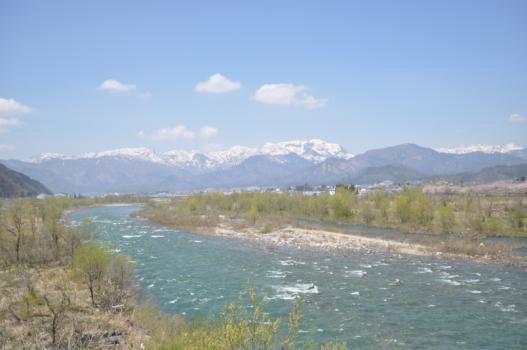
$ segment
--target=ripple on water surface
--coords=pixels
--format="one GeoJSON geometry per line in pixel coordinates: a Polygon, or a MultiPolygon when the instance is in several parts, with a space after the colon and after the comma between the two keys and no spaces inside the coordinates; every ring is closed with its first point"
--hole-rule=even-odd
{"type": "Polygon", "coordinates": [[[137,263],[138,280],[144,294],[152,294],[165,310],[193,317],[211,317],[218,315],[225,303],[236,300],[245,290],[247,281],[258,291],[267,295],[270,299],[266,307],[273,317],[286,317],[294,300],[299,297],[304,299],[302,326],[299,336],[320,341],[345,340],[354,348],[367,349],[389,348],[480,349],[527,349],[527,275],[524,270],[488,264],[482,265],[459,261],[443,261],[432,258],[403,256],[397,257],[376,253],[365,254],[357,253],[334,255],[329,253],[294,249],[266,250],[249,243],[195,235],[150,224],[145,220],[127,216],[138,207],[119,207],[91,208],[74,214],[71,219],[79,222],[84,217],[97,217],[94,222],[99,239],[110,242],[123,253],[130,255],[137,263]]]}

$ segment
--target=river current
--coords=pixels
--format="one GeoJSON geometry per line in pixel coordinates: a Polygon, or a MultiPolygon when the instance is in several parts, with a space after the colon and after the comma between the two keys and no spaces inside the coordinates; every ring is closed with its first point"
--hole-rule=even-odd
{"type": "Polygon", "coordinates": [[[215,318],[226,303],[234,301],[245,291],[248,281],[260,294],[268,296],[269,301],[265,306],[272,316],[286,319],[294,299],[300,297],[305,301],[299,339],[313,339],[317,341],[347,341],[350,349],[527,349],[527,273],[524,269],[434,258],[370,252],[333,253],[293,248],[268,249],[250,242],[224,239],[188,233],[162,227],[129,215],[140,208],[136,206],[109,206],[82,210],[71,215],[73,223],[89,216],[93,217],[98,239],[112,244],[115,249],[132,257],[136,264],[136,273],[142,295],[153,297],[165,311],[184,315],[189,318],[215,318]]]}

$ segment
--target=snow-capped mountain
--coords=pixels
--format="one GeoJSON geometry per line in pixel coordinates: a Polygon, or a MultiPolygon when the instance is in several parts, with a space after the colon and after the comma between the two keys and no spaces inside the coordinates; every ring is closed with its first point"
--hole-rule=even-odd
{"type": "MultiPolygon", "coordinates": [[[[140,160],[183,168],[192,168],[204,170],[212,170],[236,165],[253,156],[266,156],[273,157],[294,154],[313,163],[318,163],[330,158],[351,159],[353,155],[345,151],[342,146],[317,139],[310,140],[299,140],[265,144],[260,148],[252,148],[238,145],[222,151],[204,152],[193,150],[183,150],[175,149],[160,154],[148,148],[124,148],[100,152],[91,152],[70,156],[53,153],[45,153],[37,157],[23,160],[32,163],[40,163],[53,160],[73,160],[107,158],[113,158],[133,160],[140,160]]],[[[274,158],[282,162],[283,158],[274,158]]]]}
{"type": "Polygon", "coordinates": [[[220,151],[211,152],[206,154],[207,157],[223,167],[230,166],[238,164],[242,162],[250,157],[260,154],[258,149],[244,146],[236,145],[226,150],[220,151]]]}
{"type": "Polygon", "coordinates": [[[490,145],[478,144],[469,146],[465,146],[449,148],[436,148],[435,150],[440,153],[457,154],[466,154],[470,153],[479,152],[488,154],[499,153],[503,154],[523,149],[523,147],[516,144],[510,143],[511,144],[499,145],[490,145]]]}
{"type": "Polygon", "coordinates": [[[333,158],[349,159],[354,156],[350,153],[346,152],[341,145],[333,143],[329,143],[319,139],[311,139],[313,140],[304,141],[300,140],[275,143],[267,143],[257,152],[263,155],[269,155],[273,156],[280,155],[295,154],[307,160],[318,162],[326,161],[326,159],[333,158]]]}
{"type": "Polygon", "coordinates": [[[161,153],[147,148],[123,148],[100,152],[92,152],[75,155],[66,155],[47,153],[31,159],[19,160],[8,160],[3,162],[43,182],[56,192],[83,193],[128,192],[152,192],[166,190],[185,190],[201,188],[259,184],[265,183],[272,184],[277,177],[283,181],[292,175],[329,159],[347,160],[354,156],[344,150],[340,145],[314,139],[305,141],[301,140],[266,144],[259,148],[236,146],[220,151],[206,152],[176,149],[161,153]]]}
{"type": "Polygon", "coordinates": [[[44,153],[36,157],[25,159],[23,161],[31,163],[40,163],[53,160],[76,160],[85,159],[108,158],[113,157],[123,159],[138,159],[153,162],[163,162],[162,157],[155,152],[147,148],[122,148],[118,149],[99,152],[87,152],[76,155],[65,155],[57,153],[44,153]]]}
{"type": "Polygon", "coordinates": [[[169,191],[185,191],[209,189],[226,189],[253,186],[281,186],[307,183],[318,184],[334,184],[342,181],[354,183],[371,181],[378,182],[384,179],[399,181],[436,178],[444,176],[450,177],[456,174],[473,174],[485,168],[497,166],[517,166],[527,163],[527,149],[514,145],[492,147],[479,145],[454,149],[435,150],[413,144],[403,144],[365,152],[356,156],[345,151],[340,145],[314,139],[263,144],[260,148],[236,146],[220,151],[206,152],[186,150],[175,150],[159,153],[147,148],[126,148],[68,156],[48,153],[29,160],[6,160],[0,162],[11,168],[36,179],[55,192],[94,194],[113,192],[130,193],[169,191]]]}

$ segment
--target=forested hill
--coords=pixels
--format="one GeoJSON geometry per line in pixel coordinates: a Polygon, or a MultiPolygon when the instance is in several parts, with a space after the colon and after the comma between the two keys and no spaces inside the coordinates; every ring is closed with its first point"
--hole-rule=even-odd
{"type": "Polygon", "coordinates": [[[7,197],[34,196],[38,195],[42,193],[51,194],[51,192],[43,185],[39,182],[23,174],[8,168],[0,163],[0,197],[4,198],[7,197]]]}

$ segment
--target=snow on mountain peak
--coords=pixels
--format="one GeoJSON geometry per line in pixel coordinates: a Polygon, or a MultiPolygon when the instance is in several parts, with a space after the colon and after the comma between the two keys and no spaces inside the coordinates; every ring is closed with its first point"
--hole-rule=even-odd
{"type": "Polygon", "coordinates": [[[24,159],[22,160],[31,163],[39,163],[48,160],[55,159],[59,159],[67,157],[63,155],[58,153],[53,153],[49,152],[51,153],[43,153],[36,157],[24,159]]]}
{"type": "Polygon", "coordinates": [[[93,154],[93,158],[116,157],[131,159],[139,159],[152,162],[159,163],[163,163],[164,159],[158,154],[152,150],[144,147],[137,148],[123,148],[112,150],[100,152],[93,154]]]}
{"type": "Polygon", "coordinates": [[[161,162],[163,161],[161,157],[153,151],[147,148],[142,147],[140,148],[123,148],[99,152],[86,152],[73,156],[69,156],[56,153],[44,153],[34,158],[26,159],[26,161],[34,163],[39,163],[51,160],[72,160],[96,158],[112,157],[116,157],[134,159],[140,159],[153,162],[161,162]]]}
{"type": "Polygon", "coordinates": [[[255,148],[246,147],[246,146],[237,145],[223,151],[217,151],[208,153],[207,156],[217,162],[224,165],[232,165],[237,164],[250,157],[258,154],[258,150],[255,148]]]}
{"type": "Polygon", "coordinates": [[[163,153],[162,155],[166,158],[167,157],[177,161],[191,161],[194,157],[194,156],[200,152],[193,150],[179,150],[175,149],[163,153]]]}
{"type": "Polygon", "coordinates": [[[183,150],[175,149],[162,153],[158,153],[148,148],[123,148],[99,152],[88,152],[70,156],[54,153],[45,153],[33,159],[26,159],[26,161],[36,163],[53,160],[71,160],[113,157],[125,159],[136,159],[180,167],[194,167],[204,169],[212,169],[218,167],[226,167],[238,164],[252,156],[259,155],[274,157],[295,154],[307,160],[317,163],[333,157],[347,159],[352,158],[352,154],[346,152],[340,145],[318,139],[310,140],[297,140],[274,143],[267,143],[258,149],[239,145],[234,146],[222,151],[204,152],[193,150],[183,150]]]}
{"type": "Polygon", "coordinates": [[[261,153],[267,155],[284,155],[293,153],[303,158],[316,162],[320,162],[333,157],[349,159],[353,157],[353,155],[345,151],[339,144],[331,143],[318,139],[314,139],[310,140],[297,140],[274,143],[266,143],[260,150],[261,153]]]}
{"type": "Polygon", "coordinates": [[[259,148],[254,148],[238,145],[229,148],[225,150],[202,153],[195,151],[186,151],[174,150],[162,154],[170,158],[172,164],[181,163],[189,164],[196,163],[196,156],[201,154],[201,162],[205,161],[207,168],[218,166],[222,167],[235,165],[240,163],[249,157],[257,155],[272,156],[281,156],[291,154],[295,154],[305,159],[315,162],[320,162],[333,157],[348,159],[354,156],[345,151],[340,145],[334,143],[330,143],[317,139],[310,140],[297,140],[274,143],[267,143],[259,148]]]}
{"type": "Polygon", "coordinates": [[[476,152],[480,152],[489,154],[496,153],[507,153],[518,150],[523,149],[523,147],[512,143],[502,145],[490,145],[478,144],[469,146],[465,146],[449,148],[436,148],[435,150],[440,153],[457,154],[466,154],[476,152]]]}

